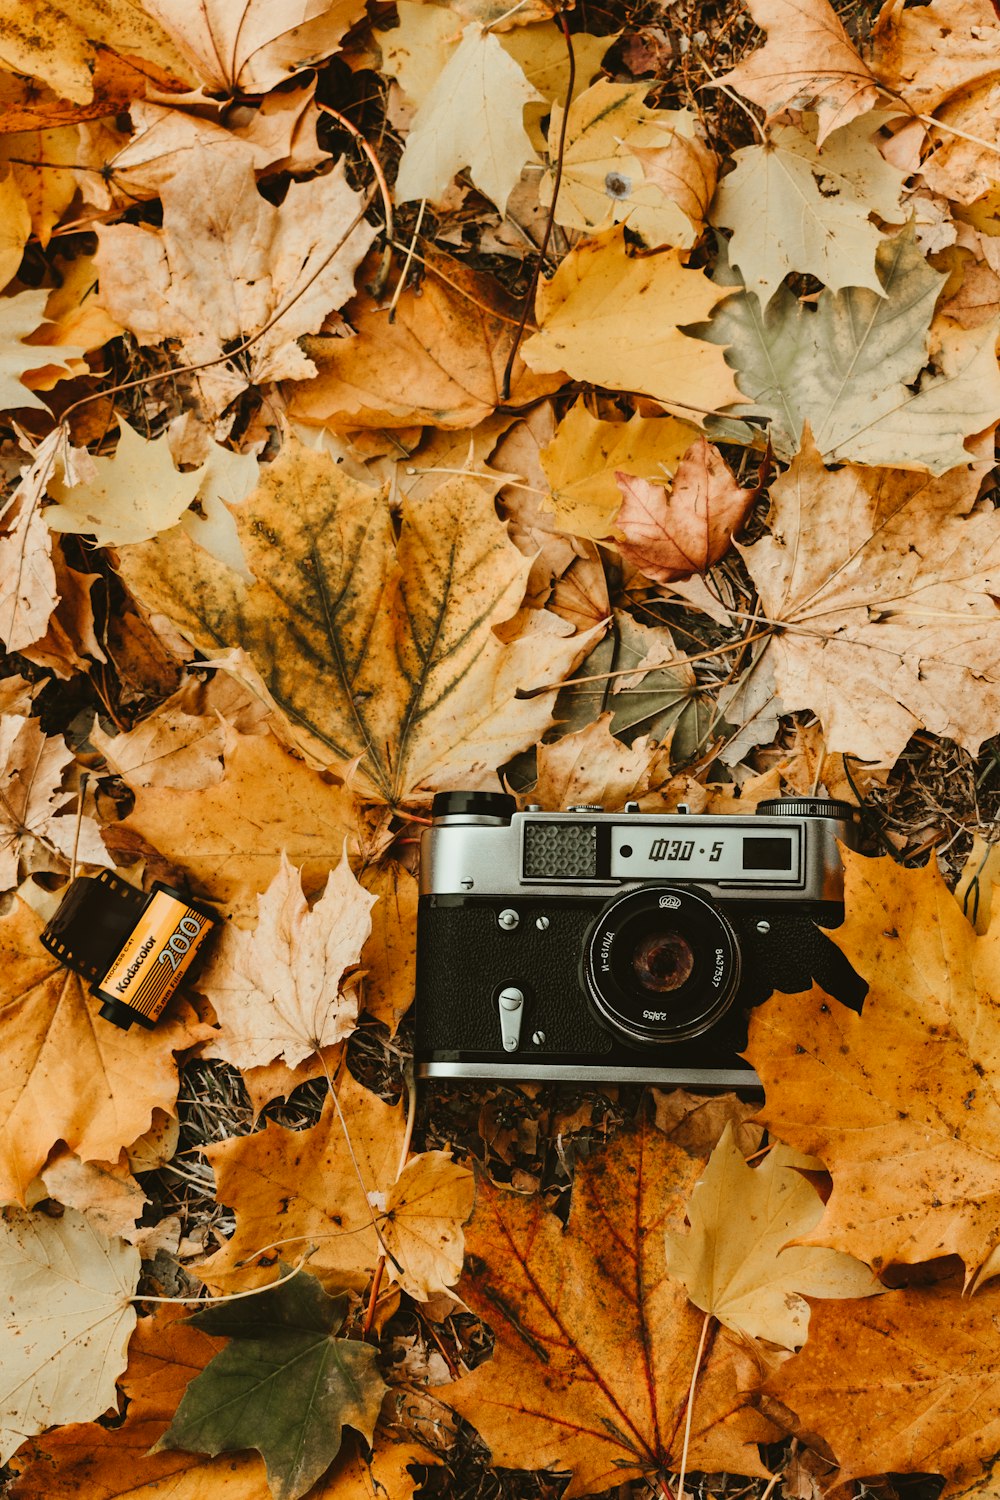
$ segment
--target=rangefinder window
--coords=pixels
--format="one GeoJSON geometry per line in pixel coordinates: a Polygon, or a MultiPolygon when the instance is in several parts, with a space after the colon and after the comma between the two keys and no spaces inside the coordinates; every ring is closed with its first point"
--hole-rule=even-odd
{"type": "Polygon", "coordinates": [[[743,868],[747,870],[762,871],[769,870],[784,871],[792,869],[792,844],[789,838],[746,837],[743,842],[743,868]]]}

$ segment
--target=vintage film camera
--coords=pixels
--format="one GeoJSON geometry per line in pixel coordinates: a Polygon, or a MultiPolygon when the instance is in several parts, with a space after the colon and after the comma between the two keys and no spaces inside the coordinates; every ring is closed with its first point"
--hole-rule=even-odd
{"type": "Polygon", "coordinates": [[[750,815],[641,814],[634,802],[615,814],[590,804],[551,814],[531,805],[520,814],[512,797],[499,793],[454,791],[435,796],[432,826],[422,834],[417,959],[416,1061],[419,1077],[653,1082],[704,1088],[754,1087],[757,1075],[738,1054],[746,1046],[749,1011],[776,990],[798,993],[817,981],[828,994],[858,1009],[867,987],[820,928],[843,922],[843,876],[837,841],[855,846],[854,809],[847,803],[814,798],[787,798],[764,802],[750,815]]]}

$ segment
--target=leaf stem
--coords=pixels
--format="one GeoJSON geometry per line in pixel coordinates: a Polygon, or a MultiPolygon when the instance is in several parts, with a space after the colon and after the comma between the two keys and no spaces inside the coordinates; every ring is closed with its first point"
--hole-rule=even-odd
{"type": "Polygon", "coordinates": [[[701,1366],[708,1329],[713,1315],[706,1312],[704,1319],[692,1373],[688,1396],[681,1461],[677,1484],[676,1500],[684,1500],[684,1483],[687,1467],[696,1383],[701,1366]]]}

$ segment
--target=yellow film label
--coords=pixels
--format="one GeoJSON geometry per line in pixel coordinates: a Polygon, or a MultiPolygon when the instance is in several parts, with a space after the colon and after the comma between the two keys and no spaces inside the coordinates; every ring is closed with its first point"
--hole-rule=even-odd
{"type": "Polygon", "coordinates": [[[153,895],[123,947],[99,984],[99,990],[155,1021],[178,985],[213,923],[210,918],[165,892],[157,891],[153,895]]]}

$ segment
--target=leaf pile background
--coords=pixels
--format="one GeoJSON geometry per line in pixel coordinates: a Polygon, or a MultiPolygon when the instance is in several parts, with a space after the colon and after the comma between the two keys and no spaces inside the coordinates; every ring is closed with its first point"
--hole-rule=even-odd
{"type": "Polygon", "coordinates": [[[988,0],[625,4],[216,0],[0,1],[0,1038],[0,1484],[10,1497],[317,1499],[740,1495],[907,1500],[994,1493],[1000,1442],[996,1333],[1000,1249],[1000,922],[992,908],[1000,808],[1000,530],[994,442],[1000,411],[1000,20],[988,0]],[[754,1012],[748,1055],[764,1083],[764,1103],[654,1088],[414,1084],[410,1064],[419,834],[438,789],[509,789],[521,801],[731,814],[787,792],[858,803],[861,852],[846,855],[846,920],[832,936],[870,988],[860,1016],[822,992],[774,996],[754,1012]],[[105,868],[144,890],[160,879],[214,905],[223,927],[155,1030],[118,1031],[38,939],[71,877],[105,868]]]}

